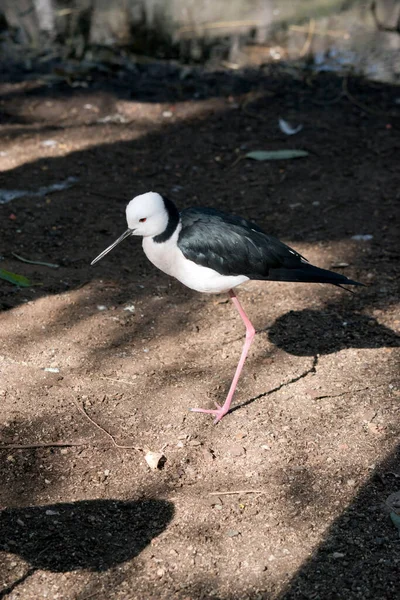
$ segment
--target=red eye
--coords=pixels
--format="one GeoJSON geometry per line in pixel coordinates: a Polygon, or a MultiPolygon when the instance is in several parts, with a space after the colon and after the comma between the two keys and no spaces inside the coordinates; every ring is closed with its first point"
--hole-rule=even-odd
{"type": "Polygon", "coordinates": [[[142,218],[138,220],[140,221],[139,222],[143,223],[144,222],[146,221],[146,218],[142,218]]]}

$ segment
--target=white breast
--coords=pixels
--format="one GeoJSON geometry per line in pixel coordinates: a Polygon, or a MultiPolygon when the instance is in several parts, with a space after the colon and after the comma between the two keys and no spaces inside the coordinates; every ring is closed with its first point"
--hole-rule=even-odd
{"type": "Polygon", "coordinates": [[[178,236],[181,229],[180,223],[176,230],[168,241],[161,243],[154,242],[152,237],[143,237],[143,249],[148,259],[158,268],[162,271],[174,277],[188,287],[194,290],[205,293],[217,293],[224,292],[250,279],[245,276],[227,276],[221,275],[208,267],[204,267],[186,259],[177,245],[178,236]]]}

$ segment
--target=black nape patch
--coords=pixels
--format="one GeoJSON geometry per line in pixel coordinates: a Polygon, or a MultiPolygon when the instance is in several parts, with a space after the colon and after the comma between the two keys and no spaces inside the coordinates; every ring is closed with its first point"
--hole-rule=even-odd
{"type": "Polygon", "coordinates": [[[158,235],[153,238],[154,242],[158,243],[162,243],[167,241],[173,234],[179,222],[179,212],[174,203],[167,198],[163,196],[164,205],[168,213],[168,223],[166,229],[162,233],[158,235]]]}

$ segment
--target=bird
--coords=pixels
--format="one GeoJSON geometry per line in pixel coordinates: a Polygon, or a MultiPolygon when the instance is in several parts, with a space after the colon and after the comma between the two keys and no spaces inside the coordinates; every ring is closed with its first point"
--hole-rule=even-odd
{"type": "Polygon", "coordinates": [[[222,212],[212,207],[191,207],[180,211],[170,199],[156,192],[147,192],[133,198],[126,207],[126,217],[128,228],[123,234],[92,261],[92,266],[123,241],[132,236],[141,236],[143,250],[148,259],[159,269],[193,290],[208,294],[227,292],[242,320],[246,330],[244,345],[234,376],[225,401],[222,405],[215,403],[216,409],[200,408],[190,408],[191,411],[214,415],[214,423],[218,423],[230,410],[235,390],[256,331],[234,292],[234,288],[250,280],[333,284],[340,287],[344,284],[354,286],[364,285],[340,274],[314,266],[296,251],[265,232],[259,226],[244,218],[222,212]]]}

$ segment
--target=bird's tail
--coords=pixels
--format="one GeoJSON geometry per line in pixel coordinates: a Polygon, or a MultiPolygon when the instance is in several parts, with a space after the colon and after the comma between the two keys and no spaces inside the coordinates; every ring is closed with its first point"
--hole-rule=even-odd
{"type": "Polygon", "coordinates": [[[296,282],[313,283],[326,283],[340,286],[345,285],[364,286],[364,284],[352,280],[341,274],[317,267],[305,262],[298,268],[286,268],[270,269],[268,279],[272,281],[296,282]]]}

